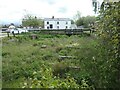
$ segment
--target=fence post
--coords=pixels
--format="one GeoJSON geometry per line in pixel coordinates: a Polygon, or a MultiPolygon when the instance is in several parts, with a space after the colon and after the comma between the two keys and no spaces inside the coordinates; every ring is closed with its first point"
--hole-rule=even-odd
{"type": "Polygon", "coordinates": [[[7,36],[9,37],[9,32],[7,32],[7,36]]]}
{"type": "Polygon", "coordinates": [[[15,38],[15,34],[13,30],[12,33],[15,38]]]}
{"type": "Polygon", "coordinates": [[[7,36],[9,37],[10,30],[9,32],[7,29],[7,36]]]}

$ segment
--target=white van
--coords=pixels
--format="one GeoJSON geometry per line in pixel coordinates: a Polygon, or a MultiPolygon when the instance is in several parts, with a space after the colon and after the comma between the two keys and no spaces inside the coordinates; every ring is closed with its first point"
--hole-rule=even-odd
{"type": "Polygon", "coordinates": [[[11,33],[18,34],[24,33],[29,31],[28,30],[21,28],[16,28],[15,29],[11,29],[7,30],[11,33]]]}

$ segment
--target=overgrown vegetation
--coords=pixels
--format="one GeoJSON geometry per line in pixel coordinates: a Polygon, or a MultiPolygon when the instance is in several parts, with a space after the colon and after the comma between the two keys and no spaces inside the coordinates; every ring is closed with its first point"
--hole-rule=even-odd
{"type": "Polygon", "coordinates": [[[43,29],[44,23],[42,19],[35,16],[33,16],[29,14],[28,14],[26,15],[25,15],[22,21],[22,26],[25,27],[30,27],[37,28],[42,27],[43,29]]]}
{"type": "Polygon", "coordinates": [[[98,35],[101,40],[101,43],[99,47],[104,50],[104,54],[101,54],[101,56],[105,59],[101,60],[104,63],[100,66],[101,68],[101,76],[100,81],[102,86],[100,87],[104,86],[102,87],[119,88],[120,88],[120,60],[119,62],[120,58],[120,52],[119,50],[120,46],[119,42],[120,44],[120,34],[119,36],[120,32],[119,33],[120,29],[120,22],[119,24],[120,16],[120,9],[119,11],[120,6],[120,2],[114,2],[104,3],[104,1],[101,7],[99,18],[98,27],[97,26],[98,31],[98,35]]]}
{"type": "Polygon", "coordinates": [[[79,17],[78,20],[76,20],[75,24],[78,26],[82,26],[86,28],[89,28],[94,25],[95,21],[96,21],[96,17],[94,16],[88,16],[84,17],[79,17]]]}
{"type": "Polygon", "coordinates": [[[44,35],[39,33],[39,34],[36,33],[38,37],[37,39],[31,39],[28,34],[23,35],[16,37],[8,38],[4,38],[3,41],[3,49],[2,53],[3,61],[2,59],[3,67],[3,71],[2,69],[3,77],[3,84],[2,82],[3,87],[12,88],[67,88],[84,88],[88,89],[105,88],[113,88],[117,89],[120,88],[120,60],[119,62],[120,56],[119,45],[120,41],[119,32],[120,27],[119,18],[120,20],[119,12],[120,4],[119,2],[117,3],[108,3],[106,8],[106,4],[103,3],[103,6],[101,7],[100,16],[98,16],[97,31],[97,37],[92,36],[80,35],[73,35],[69,37],[65,35],[44,35]]]}
{"type": "Polygon", "coordinates": [[[92,54],[90,54],[91,50],[93,51],[96,49],[93,47],[97,45],[97,40],[87,36],[76,35],[69,37],[65,35],[42,35],[38,34],[38,38],[34,40],[30,38],[29,39],[29,35],[18,36],[10,38],[4,38],[3,41],[3,49],[2,53],[3,61],[2,59],[3,67],[2,73],[3,79],[3,88],[7,87],[8,88],[31,88],[64,88],[94,88],[92,82],[88,81],[89,77],[89,73],[87,73],[87,72],[84,65],[85,62],[91,62],[92,58],[96,52],[92,54]],[[89,57],[91,58],[86,58],[89,57]]]}

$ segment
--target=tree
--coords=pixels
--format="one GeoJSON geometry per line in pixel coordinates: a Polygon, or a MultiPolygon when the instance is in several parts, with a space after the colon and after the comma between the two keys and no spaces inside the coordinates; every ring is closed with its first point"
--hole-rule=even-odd
{"type": "Polygon", "coordinates": [[[94,12],[96,13],[98,8],[98,1],[96,0],[92,0],[92,4],[94,8],[94,12]]]}
{"type": "MultiPolygon", "coordinates": [[[[98,25],[96,29],[97,29],[98,36],[100,40],[100,46],[98,47],[98,51],[100,48],[102,52],[100,52],[99,57],[103,58],[98,62],[99,61],[95,62],[98,64],[98,70],[100,70],[99,75],[100,73],[101,77],[96,79],[99,81],[99,86],[107,88],[120,88],[120,57],[120,49],[119,51],[120,45],[120,37],[119,33],[120,35],[119,29],[120,31],[120,22],[119,24],[120,17],[119,12],[120,14],[120,1],[118,2],[106,2],[106,1],[102,3],[101,6],[98,18],[99,18],[98,23],[98,25]],[[101,61],[101,63],[103,64],[99,65],[101,61]]],[[[95,76],[97,77],[98,76],[94,74],[94,76],[95,76]]]]}
{"type": "Polygon", "coordinates": [[[81,14],[78,10],[76,14],[74,17],[74,21],[77,26],[79,26],[90,27],[88,26],[94,24],[95,20],[96,22],[96,17],[95,16],[91,16],[81,17],[81,14]]]}
{"type": "Polygon", "coordinates": [[[43,27],[43,20],[38,18],[35,16],[33,16],[28,14],[26,15],[25,15],[22,21],[22,26],[28,27],[27,26],[35,28],[42,27],[43,27]]]}
{"type": "Polygon", "coordinates": [[[8,28],[8,25],[1,25],[2,28],[8,28]]]}
{"type": "Polygon", "coordinates": [[[85,27],[88,27],[94,25],[95,21],[96,21],[96,17],[94,16],[86,16],[85,18],[84,16],[84,19],[83,23],[85,27]]]}
{"type": "Polygon", "coordinates": [[[77,12],[73,18],[75,22],[81,17],[81,14],[78,10],[77,12]]]}
{"type": "Polygon", "coordinates": [[[71,22],[71,24],[74,24],[75,23],[72,19],[71,22]]]}
{"type": "Polygon", "coordinates": [[[87,28],[88,27],[94,24],[96,20],[96,17],[94,16],[87,16],[85,17],[81,17],[77,20],[76,21],[76,25],[79,26],[83,26],[87,28]]]}
{"type": "Polygon", "coordinates": [[[77,20],[75,21],[77,22],[75,22],[77,26],[83,26],[84,24],[84,17],[81,18],[81,17],[77,20]]]}

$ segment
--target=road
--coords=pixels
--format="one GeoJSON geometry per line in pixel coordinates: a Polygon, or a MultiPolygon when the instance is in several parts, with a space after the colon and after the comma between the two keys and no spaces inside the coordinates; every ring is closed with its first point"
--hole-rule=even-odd
{"type": "MultiPolygon", "coordinates": [[[[7,37],[7,33],[1,33],[0,31],[0,38],[5,37],[7,37]]],[[[10,33],[10,35],[11,35],[11,34],[10,33]]]]}

